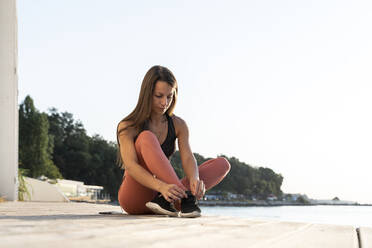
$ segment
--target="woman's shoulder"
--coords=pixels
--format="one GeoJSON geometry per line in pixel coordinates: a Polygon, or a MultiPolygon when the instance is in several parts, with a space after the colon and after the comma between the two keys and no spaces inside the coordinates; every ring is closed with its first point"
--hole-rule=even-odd
{"type": "Polygon", "coordinates": [[[174,114],[171,116],[171,117],[173,121],[174,124],[177,125],[185,125],[186,123],[182,118],[174,114]]]}
{"type": "Polygon", "coordinates": [[[173,121],[175,128],[175,130],[177,135],[177,137],[180,131],[182,132],[183,130],[187,130],[187,125],[185,121],[185,120],[178,116],[174,114],[171,117],[173,121]]]}
{"type": "Polygon", "coordinates": [[[125,120],[121,121],[120,122],[118,125],[117,132],[119,137],[123,135],[127,136],[127,135],[131,137],[135,137],[136,136],[138,132],[136,128],[134,127],[133,126],[133,122],[131,121],[123,121],[125,120]]]}

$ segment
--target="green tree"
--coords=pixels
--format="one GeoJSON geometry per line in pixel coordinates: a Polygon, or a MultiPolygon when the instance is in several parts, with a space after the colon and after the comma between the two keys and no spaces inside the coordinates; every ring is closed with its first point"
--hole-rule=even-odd
{"type": "Polygon", "coordinates": [[[92,168],[90,169],[95,173],[86,181],[90,184],[99,185],[104,186],[105,191],[110,194],[112,199],[116,199],[118,190],[120,186],[122,179],[122,173],[121,169],[117,166],[116,161],[117,145],[113,142],[108,142],[98,135],[95,135],[89,139],[89,151],[92,157],[90,164],[92,168]]]}
{"type": "Polygon", "coordinates": [[[296,201],[297,203],[304,204],[308,204],[311,203],[302,196],[299,196],[296,201]]]}
{"type": "Polygon", "coordinates": [[[116,164],[116,157],[117,147],[115,143],[106,141],[98,135],[91,137],[87,135],[82,123],[74,120],[73,115],[67,112],[60,113],[54,108],[50,108],[48,118],[50,123],[49,134],[53,137],[55,146],[54,147],[53,161],[59,168],[63,176],[68,179],[82,181],[86,184],[103,186],[106,193],[109,193],[112,199],[116,199],[118,190],[122,180],[122,171],[116,164]]]}
{"type": "Polygon", "coordinates": [[[170,164],[171,163],[178,177],[181,178],[185,177],[184,170],[183,172],[182,164],[179,151],[177,151],[171,156],[170,160],[170,164]]]}
{"type": "Polygon", "coordinates": [[[62,177],[58,169],[52,161],[53,145],[53,139],[48,139],[50,138],[48,134],[49,124],[47,116],[45,113],[40,113],[35,107],[32,98],[27,96],[19,108],[19,167],[27,170],[29,174],[28,175],[32,177],[36,177],[44,175],[50,178],[58,178],[62,177]]]}
{"type": "Polygon", "coordinates": [[[75,121],[72,114],[67,112],[62,113],[58,113],[57,109],[53,108],[49,110],[48,118],[50,125],[49,130],[49,134],[54,141],[54,146],[53,161],[59,168],[64,178],[75,180],[86,181],[91,177],[92,173],[90,166],[91,155],[89,152],[89,138],[81,122],[75,121]]]}
{"type": "MultiPolygon", "coordinates": [[[[279,174],[275,173],[272,169],[263,167],[256,168],[245,163],[234,157],[228,157],[222,154],[218,155],[227,159],[231,165],[231,169],[228,175],[217,185],[211,190],[214,192],[228,192],[245,195],[247,197],[251,197],[253,196],[259,199],[266,199],[268,195],[273,194],[279,197],[282,195],[281,186],[284,178],[279,174]]],[[[182,167],[182,162],[178,151],[171,157],[171,162],[179,178],[185,177],[182,167]]],[[[208,160],[208,158],[204,158],[201,154],[193,153],[199,165],[208,160]]]]}

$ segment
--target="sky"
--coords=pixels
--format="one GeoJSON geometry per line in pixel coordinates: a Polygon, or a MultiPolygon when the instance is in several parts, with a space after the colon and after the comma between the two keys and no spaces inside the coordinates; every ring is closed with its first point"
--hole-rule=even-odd
{"type": "Polygon", "coordinates": [[[42,112],[52,107],[72,113],[75,119],[82,122],[89,135],[98,134],[110,141],[116,141],[116,124],[131,112],[136,105],[142,79],[152,65],[164,65],[174,73],[179,85],[179,96],[175,113],[186,121],[190,131],[190,143],[193,151],[207,157],[215,157],[220,154],[236,158],[250,165],[268,167],[284,176],[282,190],[287,193],[302,193],[317,199],[337,198],[372,204],[372,114],[372,1],[297,1],[258,0],[246,1],[189,0],[149,1],[36,0],[32,1],[17,0],[18,11],[19,103],[29,94],[34,100],[35,106],[42,112]]]}

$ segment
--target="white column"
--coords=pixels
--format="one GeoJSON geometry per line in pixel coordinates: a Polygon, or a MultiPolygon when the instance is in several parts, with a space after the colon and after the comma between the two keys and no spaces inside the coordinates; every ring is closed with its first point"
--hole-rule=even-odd
{"type": "Polygon", "coordinates": [[[18,170],[18,105],[17,50],[17,27],[16,4],[16,0],[0,0],[0,196],[10,201],[18,200],[18,182],[17,178],[18,170]]]}

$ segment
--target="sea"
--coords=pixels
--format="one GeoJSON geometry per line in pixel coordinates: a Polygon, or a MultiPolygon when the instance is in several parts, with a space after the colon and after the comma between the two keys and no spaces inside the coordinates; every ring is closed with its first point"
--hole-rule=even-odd
{"type": "Polygon", "coordinates": [[[312,206],[285,206],[263,207],[236,207],[214,206],[201,206],[202,214],[208,216],[227,216],[251,219],[259,220],[301,222],[325,224],[344,225],[350,225],[356,227],[372,227],[372,206],[343,206],[321,205],[316,205],[312,206]]]}

